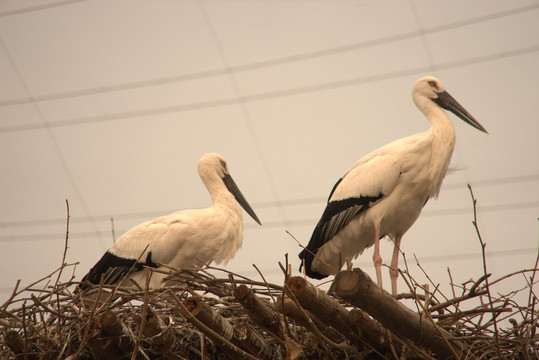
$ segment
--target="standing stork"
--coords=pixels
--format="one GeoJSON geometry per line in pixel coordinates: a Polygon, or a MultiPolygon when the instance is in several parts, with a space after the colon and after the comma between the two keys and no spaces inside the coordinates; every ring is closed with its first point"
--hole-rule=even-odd
{"type": "MultiPolygon", "coordinates": [[[[144,287],[146,274],[142,271],[145,266],[166,270],[171,267],[176,269],[198,267],[204,264],[228,262],[242,245],[243,235],[243,223],[240,205],[259,225],[261,223],[230,175],[226,161],[220,154],[210,153],[201,157],[198,164],[198,172],[212,199],[213,205],[204,209],[194,209],[179,211],[142,223],[129,230],[110,248],[81,281],[80,289],[84,290],[92,284],[100,284],[101,279],[106,284],[114,284],[125,278],[122,285],[127,288],[134,288],[128,279],[131,279],[144,287]]],[[[166,276],[159,272],[153,272],[149,287],[156,288],[161,287],[166,276]]]]}
{"type": "Polygon", "coordinates": [[[487,134],[486,129],[480,124],[446,91],[439,80],[431,76],[426,76],[416,81],[412,91],[413,101],[430,122],[430,129],[425,132],[394,141],[361,158],[350,169],[335,185],[330,194],[326,208],[313,233],[308,245],[299,255],[307,275],[313,278],[321,279],[340,270],[344,259],[356,257],[369,247],[375,245],[373,257],[378,283],[382,287],[381,260],[379,249],[380,239],[387,235],[394,239],[394,249],[390,269],[390,273],[393,295],[397,290],[398,264],[399,251],[402,237],[417,219],[429,198],[437,196],[448,168],[455,144],[455,133],[453,124],[442,108],[452,112],[468,124],[487,134]]]}

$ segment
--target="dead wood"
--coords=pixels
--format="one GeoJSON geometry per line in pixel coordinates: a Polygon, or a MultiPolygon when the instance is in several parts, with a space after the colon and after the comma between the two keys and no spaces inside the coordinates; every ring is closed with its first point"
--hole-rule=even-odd
{"type": "MultiPolygon", "coordinates": [[[[223,338],[229,341],[233,339],[233,327],[227,320],[216,312],[198,296],[193,296],[184,300],[183,304],[190,314],[205,325],[210,328],[223,338]]],[[[185,317],[186,315],[185,311],[181,312],[185,317]]]]}
{"type": "Polygon", "coordinates": [[[257,329],[247,324],[238,324],[234,326],[234,341],[251,354],[257,357],[270,360],[278,360],[282,359],[281,354],[269,345],[269,344],[259,332],[257,329]]]}
{"type": "Polygon", "coordinates": [[[31,360],[35,359],[39,359],[38,355],[28,351],[27,346],[23,337],[18,332],[14,330],[9,330],[4,336],[4,340],[6,343],[16,356],[17,359],[23,359],[27,358],[31,360]]]}
{"type": "MultiPolygon", "coordinates": [[[[11,296],[0,308],[0,359],[13,360],[30,359],[75,359],[84,360],[133,358],[151,360],[174,359],[266,359],[297,358],[342,360],[355,358],[424,360],[441,359],[443,355],[416,347],[414,341],[427,348],[426,336],[433,333],[439,343],[455,339],[469,349],[466,358],[504,358],[508,360],[523,360],[539,358],[539,346],[536,286],[538,281],[536,276],[538,260],[533,268],[508,274],[487,283],[484,274],[478,281],[468,280],[460,286],[451,277],[452,297],[446,297],[433,283],[434,291],[425,295],[433,305],[427,308],[414,289],[424,288],[412,278],[407,267],[406,274],[412,304],[404,315],[387,313],[396,304],[384,297],[371,305],[390,318],[385,328],[381,317],[364,305],[360,311],[354,292],[363,299],[365,292],[359,285],[348,285],[349,298],[340,289],[341,298],[318,289],[304,280],[292,280],[284,286],[253,280],[236,273],[213,267],[184,271],[170,276],[178,285],[152,290],[129,291],[115,287],[115,302],[82,304],[81,293],[72,293],[77,283],[72,278],[65,283],[58,279],[59,269],[25,287],[17,282],[11,296]],[[264,326],[234,297],[233,291],[243,283],[260,303],[271,310],[269,314],[281,313],[280,318],[285,327],[285,342],[264,326]],[[222,335],[197,320],[182,303],[189,294],[195,295],[228,325],[226,332],[216,328],[222,335]],[[437,324],[434,328],[438,333],[424,330],[418,335],[410,332],[411,326],[404,327],[409,336],[393,333],[392,347],[386,328],[391,323],[406,323],[410,313],[421,326],[437,324]],[[506,294],[492,293],[488,299],[486,287],[513,278],[523,278],[527,283],[506,294]],[[527,303],[518,302],[523,292],[527,292],[527,303]],[[183,306],[189,315],[182,317],[179,313],[183,306]],[[406,347],[400,347],[399,338],[405,343],[406,347]],[[223,277],[215,276],[220,272],[225,273],[223,277]],[[497,328],[492,324],[496,316],[497,328]]],[[[92,289],[98,293],[104,289],[96,286],[92,289]]],[[[77,264],[62,264],[66,269],[77,264]]],[[[377,294],[366,296],[372,300],[377,294]]],[[[252,307],[259,310],[260,304],[252,307]]],[[[62,276],[69,274],[65,269],[62,276]]]]}
{"type": "Polygon", "coordinates": [[[427,318],[420,316],[396,300],[392,296],[377,285],[373,283],[369,276],[357,268],[352,271],[342,271],[336,275],[333,286],[336,294],[347,302],[364,310],[386,328],[395,334],[437,354],[442,359],[454,358],[456,353],[459,359],[465,357],[467,350],[463,343],[448,332],[439,327],[427,318]]]}
{"type": "Polygon", "coordinates": [[[198,296],[193,296],[186,299],[183,303],[181,309],[181,313],[198,328],[219,344],[226,353],[233,358],[248,358],[257,359],[248,353],[239,348],[237,342],[235,345],[234,330],[231,324],[223,317],[216,312],[198,296]]]}
{"type": "Polygon", "coordinates": [[[331,327],[327,325],[319,319],[313,314],[309,311],[305,309],[301,311],[293,300],[286,296],[282,296],[277,303],[277,310],[293,320],[304,327],[309,329],[309,324],[303,314],[304,311],[314,324],[322,334],[332,341],[338,343],[344,341],[344,336],[340,333],[331,327]]]}
{"type": "MultiPolygon", "coordinates": [[[[181,359],[171,351],[176,341],[174,332],[172,331],[152,308],[148,306],[146,314],[145,313],[146,319],[144,323],[143,333],[156,348],[156,349],[168,359],[174,360],[175,359],[181,359]]],[[[143,322],[139,316],[135,316],[135,320],[140,326],[143,322]]]]}
{"type": "MultiPolygon", "coordinates": [[[[311,312],[327,325],[333,327],[344,335],[355,344],[363,348],[372,348],[378,351],[384,352],[389,349],[390,345],[385,339],[390,335],[384,332],[384,329],[367,315],[363,314],[358,310],[354,316],[350,316],[349,311],[336,300],[301,277],[290,277],[286,282],[287,288],[296,296],[302,307],[311,312]]],[[[402,345],[397,339],[393,339],[394,344],[400,349],[402,345]]]]}
{"type": "Polygon", "coordinates": [[[121,353],[126,354],[130,354],[134,350],[136,341],[131,333],[121,320],[117,316],[115,312],[111,310],[108,310],[102,314],[99,320],[101,326],[104,334],[109,337],[109,339],[115,343],[121,353]]]}
{"type": "Polygon", "coordinates": [[[86,343],[90,349],[95,358],[104,360],[125,359],[131,355],[132,351],[131,349],[120,349],[118,345],[117,339],[112,338],[107,334],[97,325],[97,321],[95,319],[91,319],[86,325],[81,328],[81,333],[87,334],[86,343]]]}
{"type": "Polygon", "coordinates": [[[242,284],[234,290],[234,296],[238,301],[246,310],[249,315],[258,325],[274,334],[275,336],[284,341],[285,339],[285,332],[284,325],[278,313],[265,302],[258,297],[246,286],[242,284]]]}

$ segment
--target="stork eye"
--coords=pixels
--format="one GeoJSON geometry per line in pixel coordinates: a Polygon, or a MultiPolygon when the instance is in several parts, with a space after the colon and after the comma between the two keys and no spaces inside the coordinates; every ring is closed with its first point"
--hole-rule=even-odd
{"type": "Polygon", "coordinates": [[[227,170],[227,165],[225,161],[221,160],[220,162],[222,167],[226,170],[227,170]]]}
{"type": "Polygon", "coordinates": [[[432,87],[437,88],[437,85],[435,81],[429,81],[429,85],[432,87]]]}

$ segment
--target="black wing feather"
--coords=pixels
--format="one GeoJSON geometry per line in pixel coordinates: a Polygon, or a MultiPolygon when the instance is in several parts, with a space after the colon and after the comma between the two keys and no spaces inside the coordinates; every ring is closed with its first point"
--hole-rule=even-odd
{"type": "MultiPolygon", "coordinates": [[[[300,252],[299,258],[304,260],[306,275],[312,278],[321,279],[327,277],[327,275],[321,274],[311,269],[312,261],[314,260],[314,256],[323,245],[330,240],[357,215],[369,208],[372,203],[377,201],[384,196],[381,192],[376,196],[362,196],[358,198],[351,198],[333,201],[328,202],[327,206],[311,237],[306,249],[300,252]]],[[[340,179],[331,191],[330,198],[342,179],[340,179]]],[[[303,264],[303,260],[300,266],[300,272],[303,264]]]]}
{"type": "Polygon", "coordinates": [[[124,258],[107,251],[97,263],[90,270],[86,276],[82,279],[79,288],[83,290],[90,287],[90,284],[100,284],[102,276],[103,278],[103,284],[108,285],[114,284],[121,280],[126,274],[143,270],[144,266],[157,267],[158,265],[151,260],[152,253],[148,252],[145,262],[140,262],[135,259],[124,258]]]}

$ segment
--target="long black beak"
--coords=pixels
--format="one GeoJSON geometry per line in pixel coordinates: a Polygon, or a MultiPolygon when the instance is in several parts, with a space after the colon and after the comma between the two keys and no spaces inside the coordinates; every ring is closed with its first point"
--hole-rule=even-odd
{"type": "Polygon", "coordinates": [[[229,174],[225,174],[223,181],[229,191],[233,194],[237,201],[248,214],[261,226],[261,223],[254,211],[249,204],[230,175],[229,174]]]}
{"type": "Polygon", "coordinates": [[[441,107],[447,110],[452,112],[461,119],[468,124],[477,129],[483,132],[488,134],[487,130],[462,106],[446,91],[442,91],[444,92],[437,93],[438,97],[432,100],[436,103],[441,107]]]}

